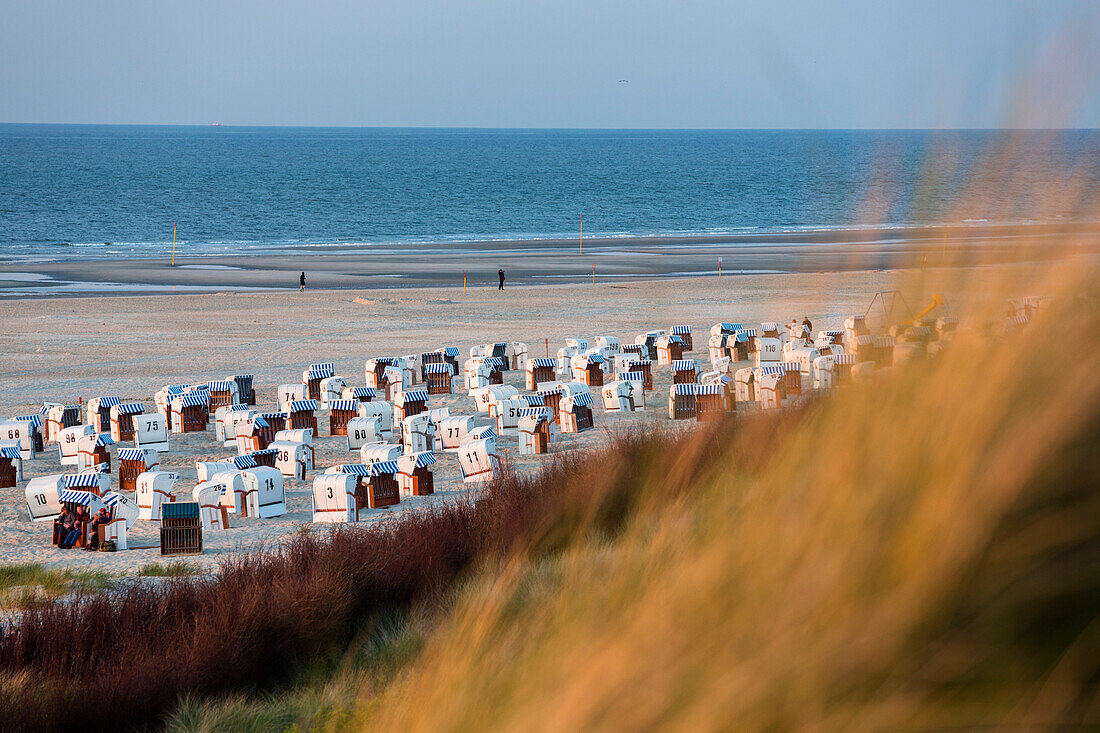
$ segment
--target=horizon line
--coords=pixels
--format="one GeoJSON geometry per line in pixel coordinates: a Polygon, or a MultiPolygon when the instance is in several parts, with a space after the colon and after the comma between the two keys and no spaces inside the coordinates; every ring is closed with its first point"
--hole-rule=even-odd
{"type": "Polygon", "coordinates": [[[849,131],[914,132],[1055,132],[1100,131],[1100,127],[1073,126],[1055,127],[1026,126],[1016,127],[830,127],[627,127],[605,126],[545,126],[541,127],[521,126],[406,125],[320,125],[298,124],[254,123],[245,124],[212,122],[203,123],[123,122],[40,122],[0,121],[0,126],[142,127],[219,128],[318,129],[347,130],[441,130],[498,131],[616,131],[689,132],[818,132],[828,131],[843,132],[849,131]]]}

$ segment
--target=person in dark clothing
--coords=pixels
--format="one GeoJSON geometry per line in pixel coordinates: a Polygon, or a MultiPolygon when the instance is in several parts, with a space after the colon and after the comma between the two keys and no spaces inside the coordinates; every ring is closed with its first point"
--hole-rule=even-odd
{"type": "Polygon", "coordinates": [[[89,528],[88,539],[85,550],[92,551],[98,549],[99,543],[99,527],[106,524],[110,518],[107,508],[100,508],[92,519],[89,528]]]}
{"type": "Polygon", "coordinates": [[[504,290],[505,275],[503,269],[499,269],[498,271],[499,285],[498,290],[504,290]]]}
{"type": "Polygon", "coordinates": [[[59,534],[58,549],[70,549],[80,537],[80,526],[77,522],[75,514],[66,507],[62,511],[56,521],[59,526],[59,534]]]}
{"type": "Polygon", "coordinates": [[[306,282],[306,277],[304,271],[300,274],[299,285],[300,283],[299,290],[300,292],[304,291],[305,286],[306,282]]]}
{"type": "Polygon", "coordinates": [[[812,323],[808,317],[809,316],[805,316],[801,324],[806,327],[807,331],[812,335],[812,323]]]}

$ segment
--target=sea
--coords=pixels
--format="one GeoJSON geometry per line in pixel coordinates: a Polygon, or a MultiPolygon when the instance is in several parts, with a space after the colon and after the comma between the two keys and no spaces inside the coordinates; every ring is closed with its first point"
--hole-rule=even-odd
{"type": "Polygon", "coordinates": [[[1046,131],[828,131],[544,130],[45,125],[1,124],[0,129],[0,262],[163,256],[175,245],[179,255],[197,256],[265,254],[344,244],[358,248],[375,244],[465,244],[489,241],[587,237],[745,235],[872,227],[895,228],[944,224],[973,225],[1081,220],[1095,214],[1100,173],[1100,132],[1094,130],[1046,131]]]}

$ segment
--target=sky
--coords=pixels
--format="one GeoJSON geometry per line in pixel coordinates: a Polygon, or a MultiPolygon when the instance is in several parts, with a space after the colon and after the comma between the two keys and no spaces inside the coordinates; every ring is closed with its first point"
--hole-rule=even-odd
{"type": "Polygon", "coordinates": [[[368,126],[681,128],[887,128],[1100,127],[1100,0],[657,0],[299,0],[0,0],[0,122],[368,126]]]}

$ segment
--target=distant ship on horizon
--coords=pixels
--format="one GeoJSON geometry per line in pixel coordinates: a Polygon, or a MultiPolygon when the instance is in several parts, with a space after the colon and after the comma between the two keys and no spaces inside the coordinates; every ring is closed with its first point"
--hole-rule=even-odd
{"type": "Polygon", "coordinates": [[[210,125],[208,126],[221,126],[221,123],[219,122],[213,122],[208,124],[210,125]]]}

